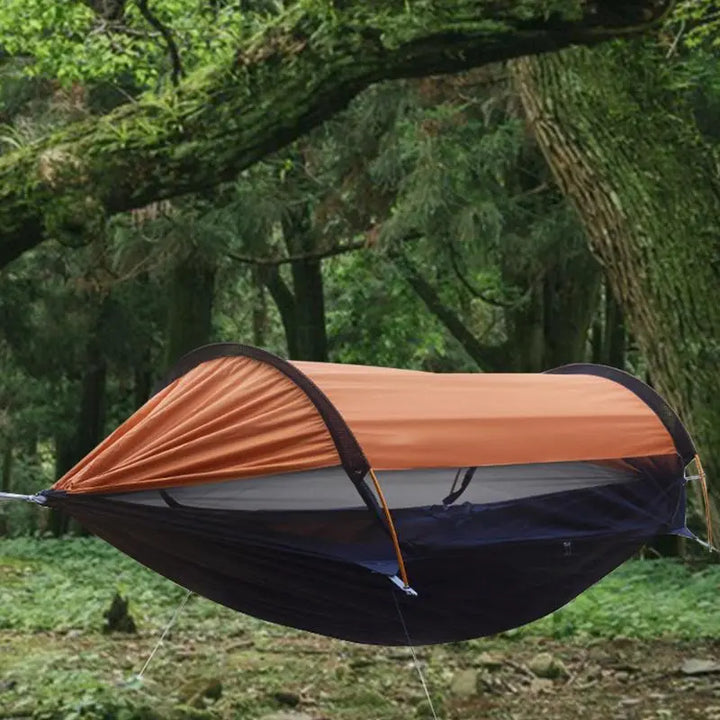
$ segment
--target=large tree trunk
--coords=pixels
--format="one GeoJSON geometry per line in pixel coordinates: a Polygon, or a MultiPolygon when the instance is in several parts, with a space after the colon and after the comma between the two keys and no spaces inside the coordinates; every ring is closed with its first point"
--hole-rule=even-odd
{"type": "Polygon", "coordinates": [[[95,235],[107,213],[121,212],[162,199],[212,187],[235,177],[239,171],[290,142],[337,111],[366,86],[380,80],[455,71],[524,54],[558,49],[573,43],[597,43],[606,38],[641,32],[665,13],[672,0],[600,0],[590,3],[579,0],[528,0],[524,1],[456,0],[451,3],[405,3],[398,0],[346,0],[320,12],[320,3],[294,3],[262,33],[247,39],[228,64],[200,71],[160,97],[150,96],[118,108],[105,117],[72,124],[39,141],[0,158],[0,267],[49,236],[76,241],[95,235]]]}
{"type": "Polygon", "coordinates": [[[513,70],[530,124],[562,190],[573,201],[583,221],[593,250],[605,266],[607,277],[647,361],[651,379],[691,429],[718,491],[720,474],[720,308],[717,295],[720,284],[720,183],[710,155],[694,128],[691,110],[663,84],[668,70],[652,48],[637,45],[631,48],[577,49],[559,54],[513,61],[513,70]]]}

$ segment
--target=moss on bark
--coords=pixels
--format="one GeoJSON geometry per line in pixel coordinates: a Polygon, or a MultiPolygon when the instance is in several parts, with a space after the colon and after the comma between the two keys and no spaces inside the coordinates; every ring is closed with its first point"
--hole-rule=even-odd
{"type": "Polygon", "coordinates": [[[513,61],[513,70],[529,121],[562,189],[575,205],[583,221],[594,253],[599,257],[632,332],[647,359],[651,380],[679,413],[692,432],[714,478],[720,477],[720,303],[716,302],[720,279],[720,181],[711,155],[695,127],[691,110],[679,95],[668,89],[666,63],[649,44],[632,48],[614,47],[589,50],[578,49],[551,56],[513,61]]]}
{"type": "Polygon", "coordinates": [[[664,14],[672,0],[645,0],[584,2],[580,0],[526,0],[522,1],[458,0],[452,3],[350,0],[341,1],[305,0],[292,5],[260,34],[245,41],[225,64],[199,71],[162,96],[151,95],[118,108],[107,115],[71,125],[0,159],[0,267],[49,236],[81,240],[99,229],[107,215],[216,185],[296,138],[337,111],[366,86],[378,80],[450,72],[531,52],[554,50],[575,43],[595,43],[609,37],[640,32],[664,14]]]}

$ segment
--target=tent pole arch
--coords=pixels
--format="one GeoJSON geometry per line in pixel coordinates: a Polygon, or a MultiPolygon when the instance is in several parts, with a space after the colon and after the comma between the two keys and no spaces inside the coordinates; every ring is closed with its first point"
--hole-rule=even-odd
{"type": "Polygon", "coordinates": [[[347,424],[333,404],[311,379],[291,363],[276,355],[260,348],[234,343],[217,343],[200,347],[183,356],[156,385],[153,391],[154,395],[203,362],[225,357],[246,357],[269,365],[282,373],[298,387],[302,390],[315,407],[322,418],[335,444],[343,467],[352,481],[357,484],[362,482],[371,467],[363,451],[347,424]]]}
{"type": "Polygon", "coordinates": [[[580,375],[587,375],[606,378],[624,387],[633,393],[644,402],[658,416],[670,435],[681,458],[686,465],[693,461],[697,454],[696,448],[690,435],[675,411],[656,391],[631,374],[613,367],[598,364],[580,363],[574,363],[545,371],[545,374],[580,375]]]}
{"type": "Polygon", "coordinates": [[[376,476],[356,438],[340,413],[319,387],[304,373],[288,361],[264,349],[236,343],[216,343],[200,347],[183,356],[154,387],[153,396],[201,363],[223,357],[247,357],[270,365],[282,373],[304,392],[313,404],[322,418],[334,442],[344,470],[355,486],[363,500],[389,534],[398,561],[399,573],[405,589],[410,588],[397,533],[388,507],[376,476]],[[368,475],[373,479],[374,493],[364,480],[368,475]]]}

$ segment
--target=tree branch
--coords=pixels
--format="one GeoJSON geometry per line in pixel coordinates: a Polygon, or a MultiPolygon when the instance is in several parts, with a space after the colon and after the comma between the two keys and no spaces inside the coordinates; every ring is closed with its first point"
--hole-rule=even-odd
{"type": "Polygon", "coordinates": [[[450,333],[460,344],[466,352],[484,371],[495,372],[501,371],[506,364],[505,359],[506,349],[504,345],[488,345],[480,342],[462,321],[455,311],[444,303],[435,289],[421,274],[411,261],[406,256],[396,252],[391,255],[394,263],[404,278],[417,294],[431,313],[439,319],[450,333]]]}
{"type": "Polygon", "coordinates": [[[639,33],[657,21],[670,6],[672,0],[578,1],[574,17],[567,14],[568,0],[527,0],[521,4],[506,0],[457,0],[452,3],[403,4],[394,0],[348,0],[336,4],[332,21],[312,11],[314,4],[294,3],[260,33],[244,41],[232,62],[199,71],[163,95],[146,97],[121,107],[102,118],[91,118],[58,130],[50,136],[0,158],[0,267],[47,237],[98,233],[108,215],[144,206],[152,202],[202,190],[233,180],[240,171],[289,143],[340,110],[365,87],[380,80],[453,72],[530,53],[553,51],[571,44],[594,44],[608,38],[639,33]]]}
{"type": "Polygon", "coordinates": [[[147,0],[135,0],[141,14],[149,24],[159,32],[165,41],[171,61],[172,69],[171,79],[174,86],[178,87],[180,79],[184,74],[180,56],[171,31],[150,11],[147,0]]]}
{"type": "Polygon", "coordinates": [[[314,260],[320,260],[325,258],[359,250],[368,248],[366,241],[359,241],[345,245],[341,245],[322,251],[317,251],[292,255],[281,257],[259,257],[240,255],[233,253],[227,253],[227,257],[239,263],[261,266],[278,266],[295,262],[314,260]]]}
{"type": "Polygon", "coordinates": [[[260,268],[260,279],[268,289],[280,313],[281,319],[285,333],[289,357],[293,358],[297,357],[298,347],[296,316],[297,312],[295,296],[281,276],[278,267],[276,265],[260,268]]]}
{"type": "Polygon", "coordinates": [[[493,299],[481,292],[473,285],[469,281],[462,272],[458,263],[457,251],[451,238],[448,243],[449,253],[451,264],[454,272],[457,278],[468,291],[471,295],[494,307],[503,308],[513,307],[511,303],[504,303],[493,299]]]}

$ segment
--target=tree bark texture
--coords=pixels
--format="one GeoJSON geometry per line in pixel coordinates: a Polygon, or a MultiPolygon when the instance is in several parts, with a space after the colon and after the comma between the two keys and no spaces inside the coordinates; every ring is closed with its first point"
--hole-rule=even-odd
{"type": "Polygon", "coordinates": [[[591,247],[601,262],[630,329],[647,360],[651,381],[677,411],[692,433],[712,477],[720,478],[720,303],[717,296],[720,285],[720,179],[710,153],[695,131],[690,108],[664,86],[665,60],[650,47],[574,49],[552,56],[519,59],[510,63],[529,122],[563,192],[573,202],[585,226],[591,247]]]}
{"type": "Polygon", "coordinates": [[[405,3],[400,0],[345,0],[333,3],[320,0],[293,4],[263,31],[241,42],[234,57],[222,65],[197,72],[163,95],[149,95],[120,107],[105,116],[76,123],[0,158],[0,267],[48,237],[81,242],[100,232],[106,215],[147,205],[151,202],[213,187],[308,131],[346,105],[360,91],[375,81],[456,71],[533,52],[552,51],[575,43],[594,44],[611,37],[640,33],[665,15],[673,0],[522,0],[456,0],[452,2],[405,3]]]}

